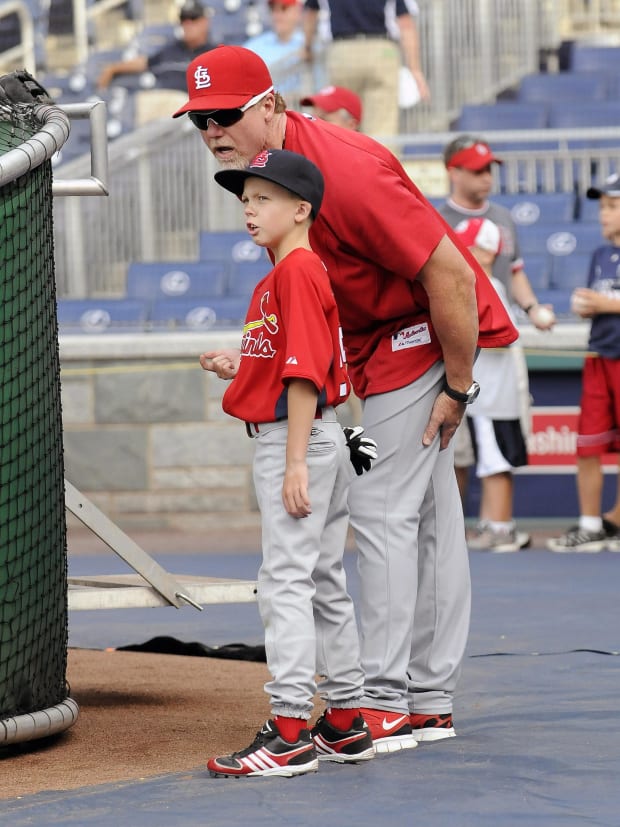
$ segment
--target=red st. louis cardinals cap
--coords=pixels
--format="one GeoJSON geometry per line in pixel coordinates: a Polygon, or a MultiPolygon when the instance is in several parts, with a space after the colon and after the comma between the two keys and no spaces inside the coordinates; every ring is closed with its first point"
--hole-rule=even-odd
{"type": "Polygon", "coordinates": [[[494,162],[500,164],[504,162],[494,155],[488,144],[479,140],[473,140],[469,143],[461,147],[457,146],[454,147],[455,151],[445,161],[447,169],[456,167],[474,171],[480,170],[494,162]]]}
{"type": "Polygon", "coordinates": [[[173,114],[173,119],[189,111],[212,111],[220,109],[233,109],[242,107],[255,96],[268,92],[273,88],[273,81],[266,64],[256,53],[243,47],[224,45],[205,52],[194,59],[189,65],[186,71],[186,77],[189,99],[182,107],[173,114]]]}
{"type": "Polygon", "coordinates": [[[327,86],[315,94],[305,97],[300,100],[300,105],[305,106],[315,106],[327,113],[332,113],[340,109],[344,109],[359,122],[362,120],[362,106],[361,101],[357,94],[346,88],[337,86],[327,86]]]}

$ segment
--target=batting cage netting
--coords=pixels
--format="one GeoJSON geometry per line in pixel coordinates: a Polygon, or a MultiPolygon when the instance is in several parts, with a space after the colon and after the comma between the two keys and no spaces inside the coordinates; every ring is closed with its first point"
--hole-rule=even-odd
{"type": "Polygon", "coordinates": [[[43,145],[59,141],[45,127],[45,114],[57,108],[22,102],[28,97],[20,94],[17,103],[5,94],[0,77],[0,371],[1,377],[0,436],[0,746],[47,736],[68,728],[77,719],[78,707],[68,696],[66,680],[67,648],[67,556],[59,358],[56,314],[53,243],[51,150],[43,145]],[[14,175],[25,166],[24,174],[14,175]]]}

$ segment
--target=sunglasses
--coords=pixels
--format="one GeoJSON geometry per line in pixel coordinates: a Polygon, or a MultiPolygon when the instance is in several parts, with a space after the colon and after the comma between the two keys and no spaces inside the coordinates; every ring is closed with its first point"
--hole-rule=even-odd
{"type": "Polygon", "coordinates": [[[200,111],[189,112],[188,116],[191,121],[198,129],[206,131],[209,127],[210,123],[222,128],[227,128],[239,122],[243,117],[246,111],[258,103],[272,91],[274,87],[270,87],[268,90],[253,97],[245,104],[241,107],[237,108],[213,110],[208,112],[200,111]]]}

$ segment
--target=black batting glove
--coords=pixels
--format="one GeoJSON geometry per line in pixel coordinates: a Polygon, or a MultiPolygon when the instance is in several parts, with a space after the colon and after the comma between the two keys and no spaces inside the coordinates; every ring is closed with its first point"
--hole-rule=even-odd
{"type": "Polygon", "coordinates": [[[376,443],[373,439],[363,436],[365,430],[361,426],[349,427],[343,427],[346,442],[350,452],[350,458],[356,473],[359,477],[365,471],[370,471],[372,460],[376,460],[378,456],[376,443]]]}

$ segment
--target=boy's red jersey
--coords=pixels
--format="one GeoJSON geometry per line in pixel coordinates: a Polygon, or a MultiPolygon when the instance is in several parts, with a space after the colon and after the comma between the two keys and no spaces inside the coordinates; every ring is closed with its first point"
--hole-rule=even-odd
{"type": "Polygon", "coordinates": [[[325,266],[314,252],[297,248],[289,254],[256,286],[251,299],[243,331],[240,363],[238,373],[226,391],[222,402],[225,412],[247,422],[270,422],[288,416],[287,397],[287,381],[296,377],[309,380],[318,388],[318,407],[338,405],[346,400],[350,390],[337,307],[325,266]]]}

